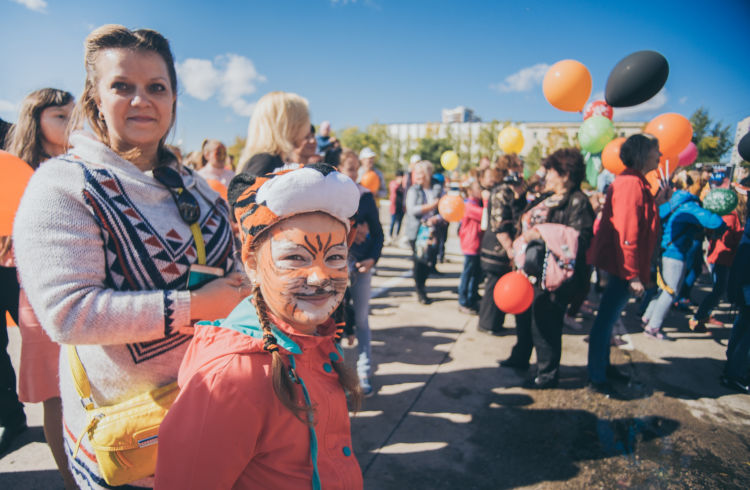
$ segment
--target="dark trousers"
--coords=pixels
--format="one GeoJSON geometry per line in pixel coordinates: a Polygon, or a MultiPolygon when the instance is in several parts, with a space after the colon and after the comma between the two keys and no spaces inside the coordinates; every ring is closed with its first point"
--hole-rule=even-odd
{"type": "Polygon", "coordinates": [[[727,362],[724,373],[732,379],[747,383],[748,371],[750,368],[750,307],[742,305],[739,308],[739,314],[737,317],[730,336],[727,349],[727,362]]]}
{"type": "Polygon", "coordinates": [[[394,228],[395,230],[395,236],[398,236],[400,232],[402,221],[404,216],[403,212],[399,213],[395,213],[391,215],[390,229],[389,233],[389,237],[394,237],[394,228]]]}
{"type": "MultiPolygon", "coordinates": [[[[415,287],[418,295],[422,296],[426,295],[425,284],[430,272],[431,267],[421,261],[416,259],[416,255],[413,255],[413,275],[415,282],[415,287]]],[[[409,241],[412,251],[415,252],[415,244],[416,240],[411,240],[409,241]]]]}
{"type": "Polygon", "coordinates": [[[22,423],[26,420],[22,405],[19,401],[16,391],[16,375],[7,351],[9,341],[8,336],[6,317],[6,311],[18,324],[18,312],[19,288],[15,268],[0,267],[0,425],[6,427],[22,423]]]}
{"type": "Polygon", "coordinates": [[[484,294],[479,305],[479,320],[478,327],[486,331],[499,332],[503,330],[503,325],[505,317],[505,313],[498,308],[495,303],[493,294],[496,283],[504,274],[512,270],[509,265],[505,271],[501,269],[485,270],[484,271],[486,277],[484,294]]]}
{"type": "Polygon", "coordinates": [[[461,306],[471,308],[475,308],[479,298],[478,288],[481,281],[482,272],[480,266],[480,259],[479,255],[465,255],[464,267],[461,276],[458,291],[458,301],[461,306]]]}
{"type": "Polygon", "coordinates": [[[557,304],[552,298],[553,293],[537,291],[531,307],[525,312],[516,316],[516,326],[517,342],[512,350],[510,358],[520,363],[528,363],[533,348],[536,349],[538,371],[537,376],[540,383],[558,378],[561,357],[563,318],[566,305],[557,304]]]}

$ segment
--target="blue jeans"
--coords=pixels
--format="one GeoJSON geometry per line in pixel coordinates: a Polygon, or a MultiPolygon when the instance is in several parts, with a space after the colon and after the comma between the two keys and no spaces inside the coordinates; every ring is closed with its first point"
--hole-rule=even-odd
{"type": "Polygon", "coordinates": [[[482,273],[480,265],[480,255],[465,255],[464,267],[462,272],[458,289],[458,301],[461,306],[472,308],[476,307],[480,298],[478,291],[482,273]]]}
{"type": "Polygon", "coordinates": [[[712,264],[711,268],[713,287],[712,291],[702,300],[696,313],[694,318],[703,321],[709,318],[712,311],[719,303],[727,289],[730,270],[728,266],[717,264],[712,264]]]}
{"type": "Polygon", "coordinates": [[[350,273],[351,286],[350,291],[353,304],[356,325],[355,332],[358,343],[358,350],[357,371],[359,378],[369,378],[372,372],[371,349],[371,335],[368,318],[369,314],[369,304],[371,291],[372,269],[366,273],[361,273],[353,269],[350,273]]]}
{"type": "Polygon", "coordinates": [[[666,290],[661,290],[658,296],[650,303],[643,316],[643,320],[648,323],[649,330],[656,330],[660,329],[664,320],[670,309],[673,302],[676,301],[686,273],[686,263],[680,260],[668,257],[662,257],[661,275],[665,284],[672,288],[675,294],[671,295],[666,290]]]}
{"type": "Polygon", "coordinates": [[[725,373],[728,377],[745,382],[750,368],[750,307],[746,306],[739,306],[739,313],[732,330],[729,341],[727,351],[727,363],[725,369],[725,373]]]}
{"type": "Polygon", "coordinates": [[[607,368],[610,364],[610,340],[614,324],[620,316],[630,297],[629,282],[616,276],[609,274],[607,285],[603,291],[597,315],[590,333],[588,356],[588,372],[590,381],[596,383],[603,383],[607,381],[606,372],[607,368]]]}

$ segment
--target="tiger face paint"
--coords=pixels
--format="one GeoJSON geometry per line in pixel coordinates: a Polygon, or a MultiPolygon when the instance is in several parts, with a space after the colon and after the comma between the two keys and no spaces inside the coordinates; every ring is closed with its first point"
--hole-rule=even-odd
{"type": "Polygon", "coordinates": [[[285,219],[271,228],[255,253],[255,280],[259,281],[263,297],[270,311],[279,318],[303,334],[314,334],[317,326],[328,319],[342,300],[348,282],[346,228],[342,223],[324,213],[310,213],[285,219]]]}

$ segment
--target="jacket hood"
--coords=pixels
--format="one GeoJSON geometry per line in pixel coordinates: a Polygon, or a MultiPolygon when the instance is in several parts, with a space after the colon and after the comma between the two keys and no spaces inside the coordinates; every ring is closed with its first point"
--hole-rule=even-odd
{"type": "Polygon", "coordinates": [[[682,190],[676,190],[673,194],[670,200],[670,203],[673,209],[678,205],[691,201],[698,201],[698,197],[689,192],[682,190]]]}
{"type": "MultiPolygon", "coordinates": [[[[263,332],[251,295],[239,303],[227,318],[214,321],[200,321],[195,324],[195,331],[180,368],[178,382],[180,386],[187,382],[193,374],[206,364],[225,356],[240,354],[266,353],[263,348],[263,332]]],[[[336,333],[336,325],[332,319],[318,326],[317,335],[306,335],[300,333],[271,315],[271,329],[283,354],[299,355],[308,349],[313,349],[325,342],[332,342],[336,333]]]]}

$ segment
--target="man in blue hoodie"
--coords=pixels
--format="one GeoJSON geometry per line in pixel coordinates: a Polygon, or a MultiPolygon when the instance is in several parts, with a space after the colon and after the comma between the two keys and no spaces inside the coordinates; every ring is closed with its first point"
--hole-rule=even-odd
{"type": "Polygon", "coordinates": [[[657,298],[650,303],[642,319],[646,326],[643,332],[648,336],[662,340],[670,340],[661,330],[662,324],[672,304],[676,299],[684,279],[688,264],[692,262],[693,256],[700,247],[695,247],[695,242],[702,240],[704,229],[719,230],[725,226],[721,217],[716,214],[702,208],[697,195],[701,189],[700,175],[695,171],[681,173],[675,179],[676,190],[669,201],[658,207],[662,224],[662,236],[661,243],[662,255],[657,282],[661,290],[657,298]]]}

